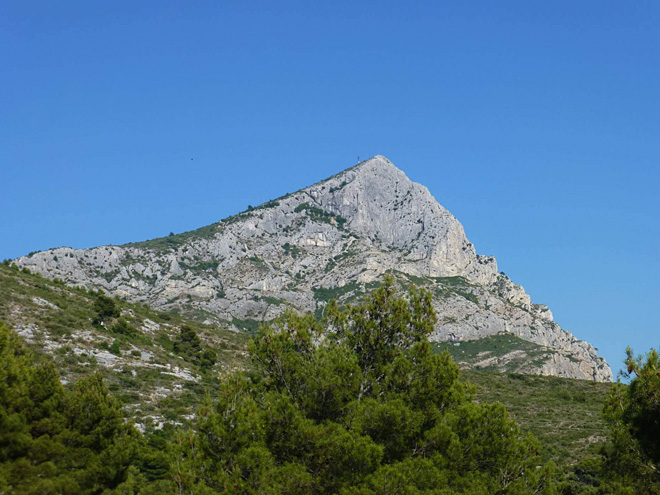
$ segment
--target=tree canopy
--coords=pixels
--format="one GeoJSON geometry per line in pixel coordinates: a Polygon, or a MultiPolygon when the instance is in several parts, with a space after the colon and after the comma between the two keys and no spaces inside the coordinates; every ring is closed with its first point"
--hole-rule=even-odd
{"type": "MultiPolygon", "coordinates": [[[[79,380],[71,390],[65,390],[60,382],[58,373],[51,361],[36,361],[33,355],[25,348],[17,334],[0,323],[0,494],[87,494],[138,493],[136,490],[126,493],[127,481],[137,487],[148,488],[149,482],[159,477],[141,473],[138,468],[130,468],[131,464],[140,465],[157,464],[159,460],[147,459],[151,454],[140,433],[124,420],[119,401],[110,394],[100,374],[96,373],[79,380]]],[[[160,489],[169,485],[166,480],[151,486],[160,489]]]]}
{"type": "Polygon", "coordinates": [[[458,380],[459,370],[448,354],[433,354],[427,338],[436,319],[429,293],[411,290],[405,298],[397,294],[390,278],[362,304],[342,310],[332,303],[327,307],[325,322],[290,312],[272,326],[262,328],[249,347],[255,369],[250,378],[237,373],[222,383],[219,402],[201,409],[194,433],[178,443],[182,446],[177,456],[176,479],[181,493],[294,494],[448,494],[458,493],[491,494],[552,493],[551,466],[539,466],[537,442],[521,433],[502,405],[481,405],[473,402],[471,389],[458,380]]]}
{"type": "Polygon", "coordinates": [[[629,347],[626,352],[627,377],[632,378],[627,386],[621,383],[615,384],[606,403],[604,412],[611,425],[612,447],[606,451],[606,468],[613,475],[630,485],[634,486],[637,493],[660,494],[660,360],[656,350],[652,349],[644,356],[635,356],[629,347]]]}

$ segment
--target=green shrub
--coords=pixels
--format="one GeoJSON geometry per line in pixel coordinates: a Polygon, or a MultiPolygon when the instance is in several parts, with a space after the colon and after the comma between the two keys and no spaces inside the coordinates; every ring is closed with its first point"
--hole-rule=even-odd
{"type": "Polygon", "coordinates": [[[117,317],[120,315],[119,309],[113,299],[102,294],[98,294],[95,299],[93,309],[96,313],[98,322],[104,322],[106,318],[117,317]]]}
{"type": "Polygon", "coordinates": [[[121,353],[119,340],[115,339],[114,339],[108,350],[109,350],[109,352],[117,356],[121,356],[121,353]]]}
{"type": "Polygon", "coordinates": [[[127,336],[134,336],[138,334],[138,332],[136,328],[128,323],[124,318],[119,318],[115,324],[111,326],[111,331],[116,334],[127,336]]]}

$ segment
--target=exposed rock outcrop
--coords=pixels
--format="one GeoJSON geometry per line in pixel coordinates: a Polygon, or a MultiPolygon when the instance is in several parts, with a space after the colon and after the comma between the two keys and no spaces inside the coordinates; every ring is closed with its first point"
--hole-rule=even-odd
{"type": "Polygon", "coordinates": [[[280,314],[286,306],[320,314],[329,299],[351,300],[374,287],[388,271],[403,284],[415,283],[430,288],[440,320],[431,338],[443,342],[451,333],[462,339],[476,339],[506,331],[556,351],[537,372],[600,381],[612,380],[610,368],[589,343],[580,341],[554,323],[551,311],[543,305],[533,304],[524,289],[499,273],[495,258],[477,255],[458,220],[435,200],[426,187],[412,182],[385,157],[377,156],[321,182],[203,228],[175,236],[121,246],[105,246],[89,249],[59,248],[20,258],[14,262],[51,278],[60,278],[71,284],[102,288],[109,293],[166,310],[176,309],[198,319],[227,324],[240,329],[252,327],[255,321],[269,320],[280,314]]]}

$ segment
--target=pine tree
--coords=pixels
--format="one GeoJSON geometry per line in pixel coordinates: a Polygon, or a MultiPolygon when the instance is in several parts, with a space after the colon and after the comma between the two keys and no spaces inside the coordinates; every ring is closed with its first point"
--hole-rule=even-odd
{"type": "Polygon", "coordinates": [[[606,452],[605,467],[605,478],[621,481],[626,485],[634,487],[637,493],[660,494],[660,359],[656,350],[652,349],[645,357],[635,357],[632,350],[628,348],[625,362],[628,370],[628,377],[632,379],[627,386],[619,382],[615,384],[605,405],[605,417],[610,422],[612,446],[606,452]]]}
{"type": "Polygon", "coordinates": [[[101,375],[97,373],[79,380],[70,392],[62,387],[57,371],[51,361],[36,362],[17,334],[0,324],[0,494],[99,494],[110,495],[115,488],[120,493],[166,493],[174,487],[167,479],[167,461],[150,448],[136,429],[124,421],[120,402],[111,395],[101,375]],[[161,473],[149,477],[149,470],[130,469],[131,465],[144,466],[150,462],[160,464],[161,473]]]}
{"type": "Polygon", "coordinates": [[[201,408],[195,430],[180,443],[177,479],[181,493],[299,494],[450,494],[454,493],[511,494],[554,493],[551,465],[537,469],[539,445],[533,438],[523,436],[502,405],[479,405],[472,401],[472,389],[458,380],[460,370],[447,354],[434,354],[427,339],[436,318],[427,292],[412,290],[406,298],[397,295],[391,277],[362,304],[342,310],[331,303],[323,325],[312,317],[290,312],[272,326],[263,328],[248,346],[256,371],[250,376],[236,373],[222,382],[218,401],[201,408]]]}

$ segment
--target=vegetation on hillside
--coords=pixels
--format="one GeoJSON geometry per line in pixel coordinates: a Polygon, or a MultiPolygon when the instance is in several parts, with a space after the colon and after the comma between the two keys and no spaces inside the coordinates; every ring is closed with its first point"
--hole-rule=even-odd
{"type": "Polygon", "coordinates": [[[51,361],[36,362],[31,354],[23,345],[18,336],[4,325],[0,325],[0,494],[72,494],[135,493],[125,489],[138,482],[144,489],[142,495],[171,492],[171,483],[168,479],[169,462],[166,454],[149,445],[134,427],[124,422],[120,402],[110,394],[102,377],[95,373],[79,380],[71,390],[64,389],[60,382],[58,372],[51,361]]]}
{"type": "Polygon", "coordinates": [[[434,343],[435,349],[448,351],[457,362],[464,368],[488,371],[497,371],[511,373],[536,373],[546,362],[549,356],[556,353],[557,351],[523,339],[512,334],[498,334],[479,339],[457,342],[442,342],[434,343]]]}
{"type": "Polygon", "coordinates": [[[36,347],[46,346],[47,352],[32,352],[15,332],[0,324],[0,493],[134,494],[291,493],[390,494],[510,494],[555,493],[573,495],[660,493],[658,470],[660,437],[660,362],[654,350],[642,359],[629,352],[627,362],[632,383],[609,386],[556,378],[474,371],[462,372],[476,387],[461,380],[459,369],[447,352],[437,352],[426,339],[435,319],[427,292],[412,289],[405,298],[396,293],[391,279],[361,303],[340,309],[333,301],[325,307],[325,321],[292,313],[256,331],[249,347],[249,362],[242,355],[245,337],[82,289],[75,289],[2,264],[0,268],[0,317],[29,337],[36,347]],[[133,354],[141,346],[171,368],[179,366],[198,376],[179,393],[146,405],[144,391],[172,374],[133,354]],[[123,360],[120,368],[104,367],[79,353],[93,336],[106,344],[108,353],[116,350],[123,360]],[[140,417],[140,412],[167,416],[171,426],[139,432],[128,418],[140,417]],[[604,418],[597,414],[606,401],[604,418]]]}
{"type": "Polygon", "coordinates": [[[171,233],[167,236],[162,237],[139,242],[128,243],[123,246],[128,247],[133,247],[151,250],[158,252],[163,252],[171,250],[175,250],[189,242],[198,239],[206,239],[211,238],[220,231],[223,222],[217,222],[200,228],[178,234],[171,233]]]}
{"type": "Polygon", "coordinates": [[[519,425],[523,431],[531,433],[542,443],[541,457],[545,460],[552,460],[560,466],[570,466],[598,453],[606,443],[608,432],[608,424],[602,415],[603,405],[611,388],[611,384],[546,376],[531,375],[512,373],[497,373],[490,371],[462,370],[462,376],[476,386],[475,400],[486,403],[498,402],[504,404],[512,417],[519,425]]]}
{"type": "Polygon", "coordinates": [[[214,395],[219,377],[232,370],[246,367],[247,335],[186,319],[174,314],[157,311],[145,306],[110,297],[98,292],[68,286],[60,281],[52,281],[13,266],[0,263],[0,319],[25,337],[34,353],[53,360],[63,379],[71,383],[96,372],[102,374],[109,388],[123,404],[130,416],[146,428],[186,423],[203,401],[206,392],[214,395]]]}

